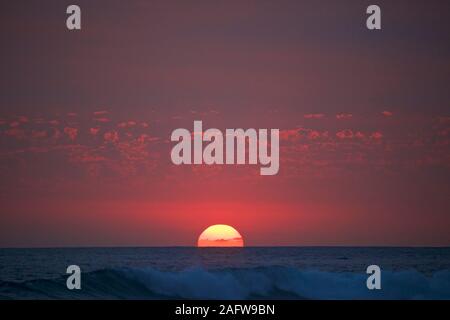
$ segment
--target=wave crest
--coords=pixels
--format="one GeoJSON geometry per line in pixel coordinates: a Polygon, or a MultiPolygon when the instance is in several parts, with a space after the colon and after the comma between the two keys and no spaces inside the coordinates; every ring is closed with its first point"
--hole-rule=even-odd
{"type": "Polygon", "coordinates": [[[214,270],[207,270],[200,268],[193,268],[180,271],[162,271],[150,268],[134,269],[106,269],[82,274],[82,290],[66,290],[65,277],[49,280],[41,279],[23,282],[0,282],[0,298],[7,299],[147,299],[450,299],[450,270],[439,271],[428,277],[415,270],[393,272],[389,271],[382,271],[382,290],[368,290],[366,286],[367,274],[341,273],[280,267],[262,267],[260,268],[241,268],[214,270]]]}

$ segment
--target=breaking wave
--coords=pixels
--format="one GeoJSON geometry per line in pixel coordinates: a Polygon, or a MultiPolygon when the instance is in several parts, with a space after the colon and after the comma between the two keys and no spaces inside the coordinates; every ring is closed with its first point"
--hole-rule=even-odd
{"type": "Polygon", "coordinates": [[[66,278],[32,280],[24,282],[0,281],[0,299],[450,299],[450,270],[438,271],[428,277],[416,270],[394,272],[382,271],[382,290],[368,290],[366,286],[367,275],[363,273],[339,273],[281,267],[261,267],[259,268],[231,268],[216,270],[207,270],[200,268],[194,268],[181,271],[160,271],[152,268],[134,269],[105,269],[82,274],[82,289],[70,291],[66,287],[66,278]]]}

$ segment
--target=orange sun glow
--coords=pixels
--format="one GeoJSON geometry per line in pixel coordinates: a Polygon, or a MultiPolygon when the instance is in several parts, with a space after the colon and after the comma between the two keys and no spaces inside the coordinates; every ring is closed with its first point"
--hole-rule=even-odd
{"type": "Polygon", "coordinates": [[[198,247],[243,247],[244,245],[243,239],[239,232],[235,229],[229,225],[217,224],[209,227],[202,232],[198,239],[198,247]]]}

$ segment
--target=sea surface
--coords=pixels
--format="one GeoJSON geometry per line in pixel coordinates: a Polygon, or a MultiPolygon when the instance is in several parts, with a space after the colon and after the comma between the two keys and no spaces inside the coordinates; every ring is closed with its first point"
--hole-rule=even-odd
{"type": "Polygon", "coordinates": [[[0,249],[0,299],[450,299],[450,248],[323,247],[258,247],[236,248],[202,248],[184,247],[154,248],[60,248],[38,249],[0,249]],[[81,290],[68,290],[66,286],[66,267],[74,264],[81,268],[81,290]],[[366,267],[376,264],[381,268],[381,290],[368,290],[366,284],[366,267]]]}

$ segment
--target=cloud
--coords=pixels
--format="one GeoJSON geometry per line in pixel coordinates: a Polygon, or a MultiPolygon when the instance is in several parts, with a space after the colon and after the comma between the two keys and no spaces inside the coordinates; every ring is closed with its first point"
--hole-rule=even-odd
{"type": "Polygon", "coordinates": [[[6,135],[11,136],[17,139],[24,139],[25,137],[25,131],[21,129],[17,128],[14,127],[14,128],[5,131],[5,133],[6,135]]]}
{"type": "Polygon", "coordinates": [[[345,130],[340,131],[336,133],[336,136],[341,139],[350,139],[354,137],[354,135],[353,131],[349,129],[345,129],[345,130]]]}
{"type": "Polygon", "coordinates": [[[134,121],[129,120],[131,121],[120,122],[117,126],[121,128],[129,128],[135,126],[137,123],[134,121]]]}
{"type": "Polygon", "coordinates": [[[105,110],[99,110],[101,111],[97,111],[93,112],[94,116],[97,116],[109,114],[109,112],[105,110]]]}
{"type": "Polygon", "coordinates": [[[365,134],[359,131],[355,133],[355,138],[357,138],[361,139],[365,138],[365,134]]]}
{"type": "Polygon", "coordinates": [[[105,123],[110,121],[110,119],[105,117],[101,118],[96,118],[94,119],[95,121],[105,123]]]}
{"type": "Polygon", "coordinates": [[[110,142],[115,143],[119,141],[119,136],[117,132],[118,131],[109,131],[104,134],[104,139],[106,142],[110,142]]]}
{"type": "Polygon", "coordinates": [[[100,130],[100,128],[98,127],[93,127],[95,128],[90,128],[89,130],[90,134],[95,135],[93,136],[97,135],[97,134],[100,130]]]}
{"type": "Polygon", "coordinates": [[[315,130],[311,130],[308,134],[308,138],[312,139],[316,139],[321,137],[322,136],[320,132],[315,130]]]}
{"type": "Polygon", "coordinates": [[[297,128],[293,129],[288,129],[280,130],[280,140],[283,141],[291,141],[291,142],[299,140],[301,136],[299,132],[300,130],[300,128],[297,128]]]}
{"type": "Polygon", "coordinates": [[[301,128],[288,129],[280,130],[280,139],[281,141],[285,141],[294,142],[300,140],[301,138],[305,138],[311,140],[316,140],[322,138],[329,138],[329,134],[327,130],[322,132],[317,130],[305,128],[299,127],[301,128]]]}
{"type": "Polygon", "coordinates": [[[381,139],[383,138],[383,134],[377,131],[377,132],[372,133],[370,137],[370,138],[375,139],[381,139]]]}
{"type": "Polygon", "coordinates": [[[19,122],[25,123],[29,122],[29,119],[28,118],[24,116],[21,116],[18,118],[19,122]]]}
{"type": "Polygon", "coordinates": [[[157,137],[152,137],[147,134],[141,134],[136,140],[140,143],[151,142],[158,141],[161,140],[157,137]]]}
{"type": "Polygon", "coordinates": [[[305,114],[304,117],[306,119],[319,119],[325,117],[325,115],[321,113],[316,113],[312,114],[305,114]]]}
{"type": "Polygon", "coordinates": [[[341,120],[345,119],[349,119],[353,117],[353,115],[349,113],[339,113],[341,114],[336,114],[336,119],[341,120]]]}
{"type": "Polygon", "coordinates": [[[393,116],[393,113],[389,111],[385,111],[381,112],[382,115],[386,117],[390,117],[393,116]]]}
{"type": "Polygon", "coordinates": [[[76,128],[69,127],[65,127],[64,129],[64,133],[69,136],[69,137],[71,140],[75,140],[77,136],[78,132],[78,129],[76,128]]]}

